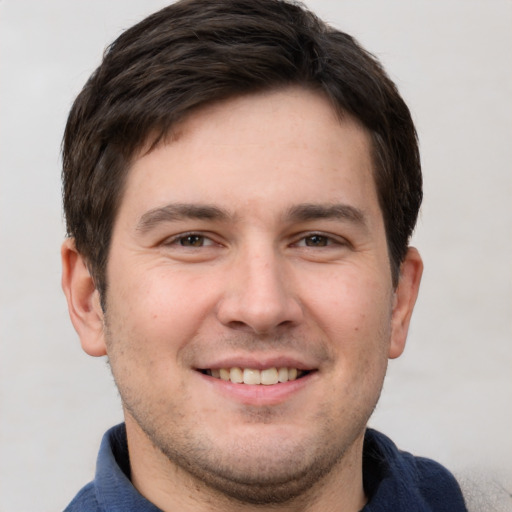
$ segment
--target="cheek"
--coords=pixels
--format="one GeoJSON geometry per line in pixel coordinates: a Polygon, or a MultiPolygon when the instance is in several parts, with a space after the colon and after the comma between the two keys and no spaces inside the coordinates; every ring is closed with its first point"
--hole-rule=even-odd
{"type": "Polygon", "coordinates": [[[142,352],[148,356],[154,352],[161,354],[179,351],[194,336],[205,317],[211,309],[212,298],[208,291],[213,289],[202,276],[196,276],[166,268],[138,268],[133,264],[128,272],[112,272],[112,283],[116,284],[108,290],[107,299],[108,315],[112,330],[125,334],[138,351],[142,352]]]}
{"type": "Polygon", "coordinates": [[[391,296],[390,285],[369,273],[350,272],[346,271],[323,281],[326,285],[317,288],[310,304],[310,313],[314,321],[328,340],[335,357],[336,364],[333,376],[333,386],[338,396],[342,396],[356,408],[375,403],[378,398],[387,367],[387,358],[391,329],[391,296]]]}
{"type": "Polygon", "coordinates": [[[308,288],[311,292],[307,295],[310,312],[320,327],[344,345],[356,342],[356,348],[381,343],[383,339],[389,338],[391,323],[391,308],[392,304],[390,284],[384,281],[378,273],[376,277],[367,272],[357,272],[351,269],[343,270],[339,272],[334,272],[322,279],[317,279],[308,288]]]}

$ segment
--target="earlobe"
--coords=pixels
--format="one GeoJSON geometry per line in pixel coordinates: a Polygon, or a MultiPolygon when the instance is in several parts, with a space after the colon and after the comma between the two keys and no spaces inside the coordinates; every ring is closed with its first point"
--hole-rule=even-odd
{"type": "Polygon", "coordinates": [[[392,326],[391,339],[389,351],[389,358],[396,358],[400,356],[404,350],[411,317],[418,294],[423,268],[423,263],[419,252],[414,248],[410,247],[401,266],[399,282],[394,294],[394,301],[392,315],[392,326]]]}
{"type": "Polygon", "coordinates": [[[71,321],[80,338],[81,344],[85,352],[92,356],[101,356],[106,355],[106,347],[104,337],[104,325],[103,312],[101,308],[99,293],[95,286],[94,281],[83,258],[76,250],[74,239],[70,238],[64,241],[61,248],[62,270],[62,287],[66,297],[71,321]]]}

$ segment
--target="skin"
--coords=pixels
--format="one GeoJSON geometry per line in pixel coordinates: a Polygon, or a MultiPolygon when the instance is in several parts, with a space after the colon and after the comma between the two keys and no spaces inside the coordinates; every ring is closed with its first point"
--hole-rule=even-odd
{"type": "Polygon", "coordinates": [[[113,231],[107,271],[106,314],[101,309],[98,294],[86,266],[70,239],[63,244],[63,284],[72,318],[86,352],[95,356],[107,354],[123,401],[132,469],[132,481],[140,492],[163,510],[303,510],[359,511],[366,501],[362,484],[362,444],[365,427],[380,394],[388,360],[402,354],[422,271],[422,263],[416,249],[408,249],[397,288],[393,288],[384,225],[373,180],[369,136],[349,115],[340,120],[322,95],[295,87],[278,91],[233,99],[201,109],[181,123],[167,141],[150,152],[142,152],[133,162],[113,231]],[[258,368],[283,365],[310,371],[297,381],[267,386],[228,383],[199,372],[204,369],[236,366],[258,368]]]}

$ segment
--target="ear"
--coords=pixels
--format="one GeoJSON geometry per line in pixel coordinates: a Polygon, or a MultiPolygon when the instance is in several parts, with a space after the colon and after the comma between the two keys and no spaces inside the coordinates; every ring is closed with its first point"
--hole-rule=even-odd
{"type": "Polygon", "coordinates": [[[104,337],[104,319],[99,294],[92,277],[83,258],[76,249],[74,239],[70,238],[64,241],[61,248],[62,270],[62,287],[66,297],[70,316],[73,325],[79,336],[83,350],[91,356],[101,356],[106,355],[106,347],[104,337]]]}
{"type": "Polygon", "coordinates": [[[413,310],[418,294],[423,268],[423,263],[419,252],[414,248],[410,247],[400,268],[400,274],[398,286],[394,292],[394,298],[392,316],[392,324],[391,341],[389,351],[389,358],[393,359],[399,357],[404,350],[409,326],[413,310]]]}

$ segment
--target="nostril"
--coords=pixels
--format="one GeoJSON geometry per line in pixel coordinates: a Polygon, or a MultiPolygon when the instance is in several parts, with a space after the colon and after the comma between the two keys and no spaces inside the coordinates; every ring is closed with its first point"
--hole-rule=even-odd
{"type": "Polygon", "coordinates": [[[237,329],[248,328],[247,324],[241,321],[232,321],[228,324],[230,328],[237,329]]]}

